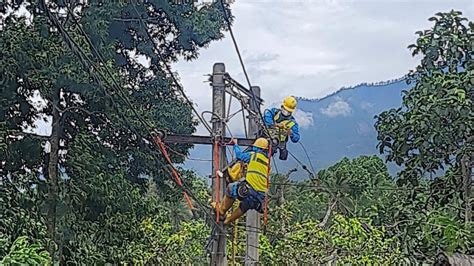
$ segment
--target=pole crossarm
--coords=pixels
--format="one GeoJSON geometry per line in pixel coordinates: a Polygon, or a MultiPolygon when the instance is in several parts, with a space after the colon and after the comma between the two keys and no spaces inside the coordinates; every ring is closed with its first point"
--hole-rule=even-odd
{"type": "MultiPolygon", "coordinates": [[[[250,99],[254,97],[251,91],[247,88],[241,84],[237,81],[232,78],[228,73],[225,73],[224,76],[224,80],[237,89],[244,94],[250,99]]],[[[263,100],[260,96],[256,96],[255,99],[257,103],[259,106],[263,104],[264,101],[263,100]]]]}
{"type": "MultiPolygon", "coordinates": [[[[214,138],[210,136],[194,135],[176,134],[170,134],[163,137],[162,141],[166,143],[187,144],[196,144],[209,145],[213,145],[214,143],[215,138],[214,138]]],[[[236,138],[240,146],[251,146],[255,140],[256,139],[240,138],[236,138]]],[[[225,137],[221,140],[226,143],[230,142],[231,138],[229,137],[225,137]]]]}

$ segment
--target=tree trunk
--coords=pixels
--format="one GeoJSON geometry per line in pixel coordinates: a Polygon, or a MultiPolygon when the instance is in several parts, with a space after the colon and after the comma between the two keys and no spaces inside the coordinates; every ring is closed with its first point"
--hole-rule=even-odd
{"type": "Polygon", "coordinates": [[[60,114],[57,108],[59,105],[60,89],[55,89],[52,96],[52,133],[50,139],[50,147],[48,167],[48,176],[47,215],[47,226],[48,234],[51,240],[49,251],[54,263],[56,239],[56,212],[58,193],[58,174],[59,152],[60,124],[60,114]]]}
{"type": "Polygon", "coordinates": [[[472,172],[470,156],[466,155],[464,155],[461,159],[461,168],[463,179],[463,197],[465,208],[465,223],[467,224],[472,221],[472,214],[471,193],[472,178],[471,176],[472,172]]]}
{"type": "Polygon", "coordinates": [[[333,200],[329,202],[328,206],[327,211],[323,219],[317,226],[320,228],[324,228],[327,224],[328,222],[332,211],[336,205],[337,200],[333,200]]]}

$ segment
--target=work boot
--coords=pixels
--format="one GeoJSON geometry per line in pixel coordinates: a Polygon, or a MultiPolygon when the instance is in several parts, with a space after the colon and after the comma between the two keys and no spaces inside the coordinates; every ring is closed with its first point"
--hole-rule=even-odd
{"type": "Polygon", "coordinates": [[[218,211],[219,213],[219,219],[220,221],[224,221],[225,220],[227,216],[224,214],[225,215],[220,214],[220,210],[219,205],[217,202],[213,201],[210,204],[212,209],[214,209],[216,213],[216,216],[218,211]]]}
{"type": "Polygon", "coordinates": [[[288,154],[288,150],[286,149],[280,149],[279,152],[279,159],[282,160],[287,160],[288,154]]]}

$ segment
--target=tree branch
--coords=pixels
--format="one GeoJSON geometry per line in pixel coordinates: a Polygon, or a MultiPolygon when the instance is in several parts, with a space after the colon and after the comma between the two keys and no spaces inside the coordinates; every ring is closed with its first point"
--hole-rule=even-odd
{"type": "Polygon", "coordinates": [[[326,213],[323,219],[317,226],[320,228],[324,228],[329,220],[331,213],[336,204],[336,200],[333,200],[329,205],[326,213]]]}
{"type": "Polygon", "coordinates": [[[50,138],[50,136],[46,136],[40,135],[34,133],[22,132],[16,132],[18,133],[11,134],[6,137],[8,138],[12,138],[25,137],[29,137],[41,140],[48,141],[50,138]]]}

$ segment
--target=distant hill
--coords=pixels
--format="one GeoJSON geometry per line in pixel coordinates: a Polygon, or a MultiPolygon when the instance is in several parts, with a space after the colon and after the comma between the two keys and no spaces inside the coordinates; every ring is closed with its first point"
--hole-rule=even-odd
{"type": "MultiPolygon", "coordinates": [[[[377,141],[374,126],[375,121],[374,116],[384,111],[401,105],[402,97],[402,91],[409,88],[404,78],[396,80],[370,84],[365,83],[349,88],[343,88],[332,94],[320,99],[310,99],[300,98],[298,107],[306,121],[306,126],[301,129],[302,141],[314,166],[316,171],[327,167],[335,163],[344,157],[353,158],[363,155],[379,154],[376,148],[377,141]]],[[[185,168],[195,169],[199,174],[208,176],[210,172],[210,163],[193,161],[186,161],[185,168]]],[[[211,158],[210,148],[200,146],[191,151],[191,157],[211,158]]],[[[302,161],[309,166],[307,158],[300,145],[290,144],[289,149],[302,161]]],[[[277,160],[277,167],[281,173],[298,165],[291,157],[285,162],[277,160]]],[[[307,177],[302,170],[295,174],[296,179],[301,179],[307,177]]],[[[396,168],[390,164],[390,173],[396,172],[396,168]]]]}

